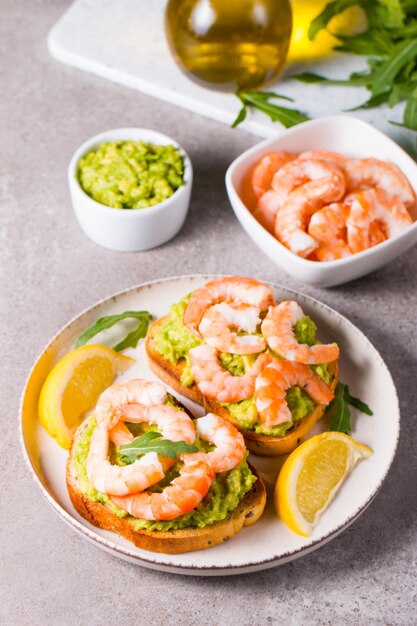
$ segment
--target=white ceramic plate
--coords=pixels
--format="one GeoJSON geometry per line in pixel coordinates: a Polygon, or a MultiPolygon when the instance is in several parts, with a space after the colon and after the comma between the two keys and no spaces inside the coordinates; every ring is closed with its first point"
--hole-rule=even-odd
{"type": "MultiPolygon", "coordinates": [[[[303,538],[291,532],[275,515],[270,497],[264,514],[260,521],[251,527],[245,528],[231,541],[207,550],[177,555],[166,555],[142,550],[116,534],[93,527],[74,510],[66,490],[65,475],[66,451],[60,448],[39,424],[37,414],[37,401],[42,383],[54,363],[74,346],[75,339],[99,317],[131,309],[148,310],[157,318],[166,314],[170,305],[208,280],[208,276],[192,276],[166,279],[137,286],[102,301],[77,316],[54,337],[42,353],[32,369],[23,394],[21,410],[21,436],[24,455],[36,484],[58,515],[76,531],[99,547],[118,557],[149,568],[190,575],[229,575],[266,569],[292,560],[310,552],[333,538],[354,521],[371,502],[378,492],[393,460],[399,434],[399,407],[395,388],[389,372],[380,355],[369,341],[352,323],[330,308],[311,298],[291,290],[275,287],[277,299],[296,299],[318,325],[320,338],[325,341],[337,340],[341,349],[340,379],[349,384],[352,394],[361,398],[372,407],[375,416],[371,417],[352,411],[352,436],[373,449],[374,455],[357,466],[318,525],[311,537],[303,538]]],[[[270,496],[282,459],[270,459],[252,456],[251,461],[260,471],[264,479],[270,496]]],[[[139,376],[155,379],[147,364],[143,340],[137,349],[125,351],[138,360],[135,366],[125,373],[123,379],[139,376]]],[[[113,346],[126,329],[109,329],[99,340],[113,346]]],[[[181,398],[196,414],[202,414],[201,408],[185,399],[181,398]]],[[[316,427],[316,433],[324,428],[322,423],[316,427]]]]}

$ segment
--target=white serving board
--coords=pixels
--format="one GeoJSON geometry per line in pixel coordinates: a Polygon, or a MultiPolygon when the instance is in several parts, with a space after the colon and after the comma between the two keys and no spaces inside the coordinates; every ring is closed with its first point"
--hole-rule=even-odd
{"type": "MultiPolygon", "coordinates": [[[[49,33],[48,44],[51,54],[60,61],[135,89],[230,125],[239,111],[240,104],[235,96],[205,89],[195,84],[180,72],[172,58],[165,39],[164,20],[165,0],[76,0],[49,33]]],[[[305,85],[294,80],[282,80],[270,88],[294,99],[294,106],[312,117],[319,117],[351,108],[366,100],[368,95],[365,89],[324,87],[317,85],[305,85]]],[[[366,65],[363,58],[339,54],[318,63],[298,67],[298,71],[315,71],[328,76],[344,78],[352,71],[363,69],[366,65]]],[[[395,139],[401,136],[411,139],[412,134],[388,124],[389,119],[401,120],[400,110],[391,111],[386,108],[379,108],[354,113],[384,131],[395,139]]],[[[264,115],[254,111],[240,127],[259,136],[265,137],[280,134],[284,128],[279,124],[274,124],[264,115]]],[[[285,101],[276,101],[286,107],[285,101]]]]}

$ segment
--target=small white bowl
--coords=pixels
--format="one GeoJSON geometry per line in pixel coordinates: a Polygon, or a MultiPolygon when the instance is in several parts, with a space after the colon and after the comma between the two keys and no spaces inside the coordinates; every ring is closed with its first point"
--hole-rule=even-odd
{"type": "Polygon", "coordinates": [[[129,252],[145,250],[159,246],[174,237],[181,228],[185,220],[189,206],[193,174],[191,162],[186,152],[170,137],[152,130],[137,128],[121,128],[104,132],[95,136],[83,143],[73,156],[69,164],[68,177],[71,199],[76,216],[84,233],[96,243],[110,249],[129,252]],[[172,144],[178,149],[184,160],[184,185],[177,189],[172,196],[157,205],[141,209],[122,209],[109,207],[94,200],[83,190],[78,180],[77,171],[79,161],[87,153],[98,148],[101,144],[119,140],[142,140],[148,143],[160,145],[172,144]]]}
{"type": "Polygon", "coordinates": [[[264,228],[253,216],[249,208],[254,206],[255,200],[250,185],[250,178],[253,167],[263,154],[269,151],[287,151],[297,153],[314,149],[335,151],[354,158],[372,157],[391,162],[398,166],[406,176],[417,195],[417,165],[403,149],[381,132],[370,125],[354,117],[340,115],[315,120],[303,123],[284,132],[281,136],[264,141],[246,151],[231,163],[226,174],[226,186],[230,202],[237,217],[246,232],[260,248],[276,265],[295,278],[303,282],[320,287],[328,287],[348,282],[375,270],[386,264],[407,250],[417,242],[417,210],[415,206],[411,211],[414,223],[399,235],[360,253],[336,261],[316,262],[299,257],[284,246],[264,228]]]}

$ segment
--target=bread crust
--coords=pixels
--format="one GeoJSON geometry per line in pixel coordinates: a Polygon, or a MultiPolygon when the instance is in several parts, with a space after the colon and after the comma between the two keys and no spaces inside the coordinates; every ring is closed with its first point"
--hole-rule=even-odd
{"type": "Polygon", "coordinates": [[[88,496],[81,491],[77,479],[73,461],[76,445],[87,425],[86,419],[78,429],[75,434],[66,468],[66,478],[69,495],[74,506],[78,513],[93,525],[120,534],[138,547],[149,551],[175,554],[204,549],[214,546],[230,539],[244,527],[255,523],[262,515],[266,501],[266,490],[261,478],[252,466],[251,470],[258,479],[235,510],[229,514],[225,520],[212,523],[202,528],[191,528],[163,531],[135,530],[132,525],[131,518],[118,518],[105,504],[90,500],[88,496]]]}
{"type": "MultiPolygon", "coordinates": [[[[149,330],[146,343],[146,349],[150,366],[154,373],[177,392],[193,400],[203,406],[205,410],[218,414],[234,424],[244,437],[247,449],[256,454],[263,456],[273,456],[287,454],[296,448],[308,435],[316,423],[323,415],[326,408],[324,405],[319,405],[309,414],[297,422],[284,436],[278,437],[256,433],[252,430],[244,428],[232,417],[228,409],[217,402],[204,396],[200,391],[195,383],[190,387],[183,387],[180,381],[185,362],[181,359],[177,364],[173,364],[168,361],[157,351],[154,337],[160,326],[167,318],[166,316],[153,323],[149,330]]],[[[332,377],[329,386],[334,393],[338,380],[338,361],[329,363],[329,370],[332,377]]]]}

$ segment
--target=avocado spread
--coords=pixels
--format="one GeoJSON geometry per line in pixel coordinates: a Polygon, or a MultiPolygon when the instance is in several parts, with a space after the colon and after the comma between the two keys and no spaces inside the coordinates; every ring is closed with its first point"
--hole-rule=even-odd
{"type": "Polygon", "coordinates": [[[89,152],[79,160],[77,175],[81,186],[86,193],[96,201],[113,208],[132,209],[139,209],[153,206],[169,198],[184,182],[184,169],[183,158],[177,149],[172,145],[156,145],[148,144],[142,141],[117,141],[103,144],[96,150],[89,152]]]}
{"type": "MultiPolygon", "coordinates": [[[[73,457],[73,461],[79,488],[90,500],[103,503],[118,517],[125,517],[135,530],[157,530],[164,531],[190,527],[204,527],[209,524],[226,519],[229,513],[235,510],[239,503],[250,490],[257,479],[252,473],[247,463],[246,457],[237,467],[228,472],[217,474],[207,494],[196,508],[186,514],[169,521],[149,521],[135,518],[125,511],[117,507],[106,494],[96,490],[89,480],[86,469],[86,463],[92,434],[97,424],[93,415],[89,420],[88,425],[79,439],[73,457]]],[[[167,474],[163,480],[152,487],[152,491],[160,491],[179,474],[179,464],[177,463],[167,474]]],[[[194,444],[201,450],[207,451],[210,447],[204,442],[196,438],[194,444]]],[[[116,456],[118,464],[123,464],[117,454],[117,450],[113,450],[112,461],[116,456]]]]}
{"type": "MultiPolygon", "coordinates": [[[[194,337],[183,323],[183,314],[190,296],[186,296],[179,302],[171,306],[169,314],[155,336],[157,349],[163,357],[175,364],[182,359],[185,359],[185,365],[181,379],[181,384],[188,387],[193,383],[189,355],[189,350],[201,343],[194,337]]],[[[276,436],[282,436],[293,426],[292,422],[284,423],[269,429],[260,422],[254,398],[250,398],[236,403],[220,403],[229,410],[232,417],[243,427],[261,434],[276,436]]],[[[313,410],[316,404],[304,390],[297,386],[289,388],[286,395],[286,400],[291,412],[293,422],[299,421],[313,410]]],[[[233,375],[241,376],[251,367],[252,363],[251,357],[256,357],[256,355],[245,356],[220,353],[219,358],[223,366],[233,375]]],[[[317,327],[311,318],[305,316],[294,326],[294,335],[298,342],[306,344],[310,346],[318,343],[316,336],[317,327]]],[[[331,378],[327,364],[312,366],[317,375],[329,385],[331,378]]]]}

